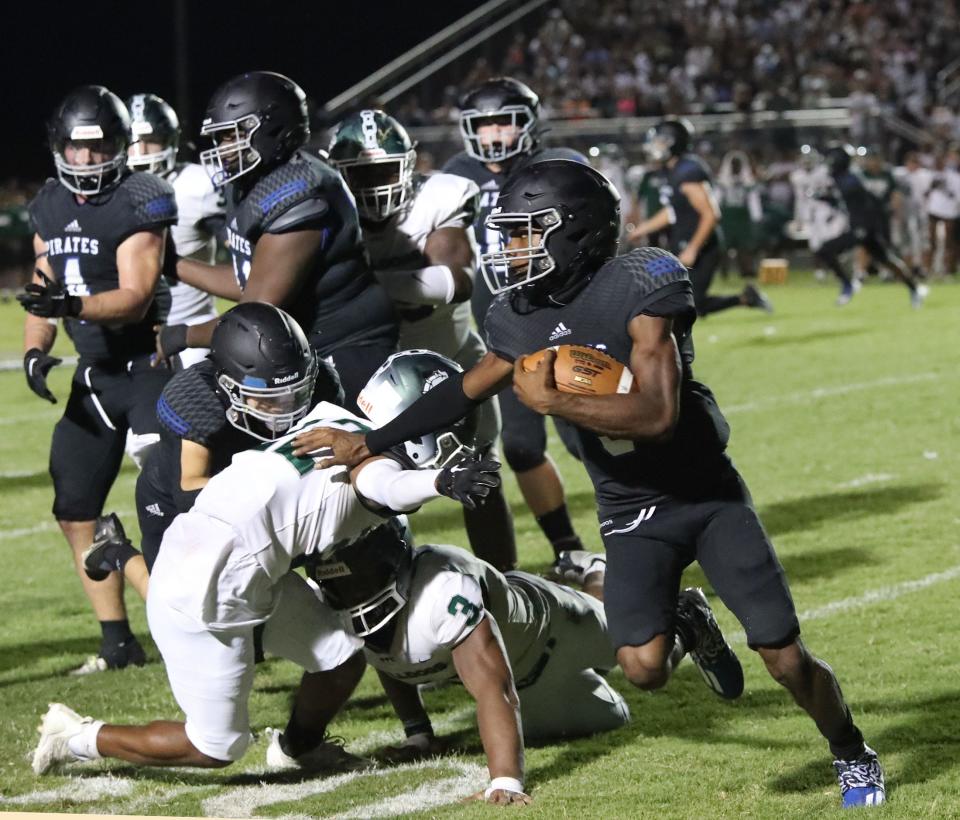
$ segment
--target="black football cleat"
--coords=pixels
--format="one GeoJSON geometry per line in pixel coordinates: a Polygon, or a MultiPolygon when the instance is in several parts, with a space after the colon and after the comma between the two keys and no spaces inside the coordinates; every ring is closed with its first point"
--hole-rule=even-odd
{"type": "Polygon", "coordinates": [[[760,309],[768,313],[773,313],[774,309],[772,303],[757,287],[752,284],[748,284],[744,289],[742,295],[745,305],[751,308],[755,308],[760,309]]]}
{"type": "Polygon", "coordinates": [[[708,687],[718,695],[726,699],[736,699],[742,694],[744,687],[743,671],[739,659],[727,643],[717,623],[711,608],[701,588],[687,588],[678,594],[677,618],[685,622],[696,637],[696,644],[689,654],[708,687]]]}
{"type": "Polygon", "coordinates": [[[115,512],[96,518],[94,540],[92,544],[82,555],[84,570],[87,576],[94,581],[104,581],[110,573],[119,569],[107,552],[112,545],[123,544],[133,548],[118,517],[115,512]]]}

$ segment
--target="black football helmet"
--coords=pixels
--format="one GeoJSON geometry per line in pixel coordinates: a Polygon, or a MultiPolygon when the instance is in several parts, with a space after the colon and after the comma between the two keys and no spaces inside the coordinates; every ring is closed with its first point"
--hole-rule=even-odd
{"type": "Polygon", "coordinates": [[[200,135],[211,137],[215,147],[200,153],[200,161],[217,187],[257,169],[257,176],[265,174],[290,158],[311,137],[306,97],[300,86],[286,76],[273,72],[256,71],[240,74],[225,83],[210,97],[200,135]]]}
{"type": "Polygon", "coordinates": [[[540,114],[540,104],[538,96],[525,84],[509,77],[502,77],[488,80],[466,94],[460,104],[459,126],[467,154],[472,157],[485,163],[499,163],[518,155],[531,152],[537,145],[539,138],[538,130],[540,114]],[[493,141],[483,145],[478,132],[483,125],[512,126],[515,130],[515,138],[509,141],[493,141]]]}
{"type": "Polygon", "coordinates": [[[131,142],[128,152],[127,165],[132,170],[164,175],[173,170],[176,162],[181,129],[178,117],[173,108],[159,96],[147,92],[131,95],[126,104],[130,114],[131,126],[131,142]],[[145,147],[148,142],[161,146],[160,150],[155,150],[147,153],[145,147]]]}
{"type": "Polygon", "coordinates": [[[486,221],[486,226],[502,233],[504,248],[481,255],[481,268],[491,292],[498,293],[519,288],[531,303],[564,303],[564,299],[578,290],[605,261],[616,255],[619,242],[620,226],[620,196],[606,177],[590,166],[573,160],[549,159],[526,165],[508,178],[498,197],[497,204],[486,221]],[[526,237],[526,246],[514,248],[508,246],[512,236],[526,237]]]}
{"type": "MultiPolygon", "coordinates": [[[[433,351],[412,349],[391,355],[371,377],[357,398],[357,404],[366,416],[378,427],[387,424],[427,392],[450,377],[463,372],[463,368],[455,362],[433,351]]],[[[452,425],[403,444],[406,453],[418,468],[441,468],[459,456],[475,452],[478,423],[478,411],[473,411],[452,425]]]]}
{"type": "Polygon", "coordinates": [[[686,118],[667,118],[648,130],[642,147],[645,155],[649,161],[659,163],[665,162],[671,158],[680,156],[689,150],[694,132],[692,124],[686,118]]]}
{"type": "Polygon", "coordinates": [[[402,209],[412,197],[414,168],[417,160],[414,145],[404,127],[393,117],[380,110],[365,109],[348,116],[336,126],[328,151],[330,162],[340,171],[356,199],[359,213],[365,219],[376,222],[383,221],[402,209]]]}
{"type": "Polygon", "coordinates": [[[853,160],[856,155],[856,151],[851,145],[844,143],[836,142],[828,145],[824,154],[824,159],[831,175],[837,176],[849,170],[853,160]]]}
{"type": "MultiPolygon", "coordinates": [[[[222,315],[213,333],[210,356],[216,367],[218,384],[229,398],[228,421],[235,427],[263,441],[271,441],[283,436],[310,411],[317,386],[318,365],[316,357],[300,327],[290,315],[275,306],[258,302],[240,303],[222,315]]],[[[331,395],[328,400],[334,401],[340,382],[332,368],[326,365],[324,374],[331,395]]]]}
{"type": "Polygon", "coordinates": [[[308,557],[307,573],[320,587],[325,601],[333,608],[348,614],[355,634],[361,637],[368,636],[380,629],[398,614],[408,601],[413,577],[413,549],[405,539],[403,528],[395,518],[366,533],[358,539],[334,547],[315,557],[308,557]]]}
{"type": "Polygon", "coordinates": [[[121,180],[126,165],[127,149],[130,139],[130,118],[123,101],[105,87],[97,85],[85,85],[77,88],[68,94],[59,105],[48,123],[48,143],[53,156],[59,180],[69,190],[79,195],[90,196],[102,193],[121,180]],[[69,163],[64,155],[68,146],[75,148],[87,148],[91,151],[106,155],[109,159],[95,164],[69,163]]]}

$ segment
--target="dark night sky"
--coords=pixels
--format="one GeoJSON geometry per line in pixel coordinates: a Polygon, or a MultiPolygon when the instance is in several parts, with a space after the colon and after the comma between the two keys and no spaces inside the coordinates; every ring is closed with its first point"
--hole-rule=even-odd
{"type": "MultiPolygon", "coordinates": [[[[321,104],[479,5],[478,0],[409,0],[405,2],[334,0],[251,2],[247,0],[187,0],[191,111],[181,118],[195,128],[208,96],[224,80],[247,69],[279,70],[295,79],[314,101],[321,104]]],[[[99,82],[124,97],[139,91],[154,91],[176,105],[174,2],[96,2],[92,0],[68,3],[19,0],[4,7],[3,47],[0,51],[4,121],[0,155],[0,178],[16,175],[36,179],[52,173],[52,162],[46,148],[44,122],[57,103],[74,85],[99,82]]]]}

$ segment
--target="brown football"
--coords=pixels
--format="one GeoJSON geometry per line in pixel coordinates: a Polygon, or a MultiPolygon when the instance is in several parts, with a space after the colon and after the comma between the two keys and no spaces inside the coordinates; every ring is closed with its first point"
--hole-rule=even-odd
{"type": "MultiPolygon", "coordinates": [[[[556,351],[557,356],[554,365],[554,376],[557,389],[564,392],[593,395],[606,395],[620,393],[635,392],[637,387],[630,369],[600,350],[586,346],[574,345],[561,345],[549,348],[556,351]]],[[[535,370],[544,357],[545,349],[524,357],[522,363],[523,369],[528,372],[535,370]]]]}

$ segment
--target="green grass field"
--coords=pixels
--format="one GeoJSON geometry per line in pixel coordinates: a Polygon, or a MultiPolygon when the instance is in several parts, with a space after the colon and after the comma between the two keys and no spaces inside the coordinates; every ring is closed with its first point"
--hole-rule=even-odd
{"type": "MultiPolygon", "coordinates": [[[[795,275],[788,286],[770,289],[777,313],[736,310],[697,324],[697,376],[712,386],[732,425],[731,453],[745,476],[787,571],[808,645],[834,667],[867,740],[880,754],[888,775],[887,817],[960,817],[960,654],[956,637],[957,600],[960,596],[960,542],[956,482],[960,474],[959,287],[937,285],[924,309],[912,311],[902,286],[870,284],[844,310],[833,307],[834,289],[795,275]]],[[[70,369],[62,366],[49,379],[61,403],[56,409],[29,394],[21,371],[0,373],[0,746],[0,810],[238,816],[488,816],[495,808],[457,802],[487,779],[469,697],[458,687],[425,693],[437,730],[453,736],[462,754],[425,765],[299,782],[263,774],[263,736],[238,764],[217,773],[138,769],[114,761],[78,766],[67,775],[35,778],[27,762],[46,703],[57,700],[112,723],[179,717],[154,648],[146,668],[76,679],[63,674],[96,648],[99,634],[49,510],[53,493],[46,470],[50,433],[68,389],[70,369]]],[[[527,783],[536,802],[522,813],[530,817],[812,817],[839,811],[839,795],[825,742],[746,648],[736,620],[718,604],[718,617],[745,659],[746,693],[736,704],[721,702],[704,687],[692,665],[685,661],[667,688],[652,695],[632,690],[617,671],[610,679],[627,697],[634,719],[628,728],[595,738],[527,749],[527,783]]],[[[354,751],[367,752],[402,735],[370,671],[333,729],[354,751]]],[[[255,730],[284,725],[298,670],[284,661],[270,661],[260,667],[250,707],[255,730]]],[[[579,530],[594,547],[599,545],[592,492],[582,469],[554,444],[579,530]]],[[[417,540],[464,544],[457,510],[440,502],[415,516],[417,540]]],[[[543,569],[550,552],[521,502],[514,480],[508,475],[524,569],[543,569]]],[[[17,304],[0,305],[0,359],[19,358],[21,313],[17,304]]],[[[133,529],[134,468],[125,466],[109,502],[133,529]]],[[[135,630],[146,635],[143,606],[132,593],[127,597],[135,630]]],[[[703,584],[703,574],[691,567],[686,583],[703,584]]]]}

